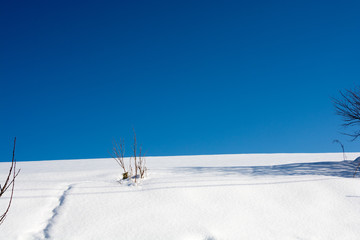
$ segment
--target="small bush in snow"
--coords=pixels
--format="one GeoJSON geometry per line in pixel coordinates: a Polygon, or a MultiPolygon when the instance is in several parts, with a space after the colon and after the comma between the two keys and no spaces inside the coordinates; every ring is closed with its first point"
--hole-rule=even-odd
{"type": "Polygon", "coordinates": [[[133,178],[136,184],[138,178],[144,178],[146,175],[147,170],[145,157],[142,151],[141,145],[138,149],[136,134],[134,130],[134,140],[132,148],[133,152],[132,150],[133,155],[129,158],[129,164],[127,168],[126,165],[124,161],[125,149],[124,141],[122,140],[118,141],[117,143],[114,139],[113,146],[113,150],[111,154],[111,155],[122,169],[123,171],[122,175],[124,180],[129,178],[133,178]]]}
{"type": "MultiPolygon", "coordinates": [[[[124,146],[124,142],[121,138],[119,142],[113,141],[113,149],[111,155],[123,170],[123,179],[127,179],[129,176],[129,170],[127,170],[124,160],[125,149],[124,146]]],[[[129,168],[130,169],[131,167],[131,162],[129,168]]]]}
{"type": "Polygon", "coordinates": [[[136,183],[138,177],[143,178],[145,177],[146,170],[147,171],[145,158],[142,152],[142,148],[140,145],[139,150],[139,154],[137,154],[137,140],[135,130],[134,133],[133,152],[133,156],[135,172],[134,178],[136,183]]]}

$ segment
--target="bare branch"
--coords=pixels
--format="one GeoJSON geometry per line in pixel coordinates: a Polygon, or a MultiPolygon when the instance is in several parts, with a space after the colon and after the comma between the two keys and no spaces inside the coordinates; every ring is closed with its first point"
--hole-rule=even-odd
{"type": "Polygon", "coordinates": [[[4,212],[0,217],[0,225],[3,223],[6,217],[11,205],[13,198],[14,188],[15,184],[15,180],[18,175],[20,171],[20,168],[17,172],[16,169],[15,149],[16,143],[16,138],[15,136],[14,143],[14,144],[12,156],[12,160],[10,168],[8,172],[8,175],[3,185],[0,185],[0,197],[4,196],[3,195],[8,189],[11,185],[11,192],[10,199],[7,206],[6,210],[4,212]]]}
{"type": "Polygon", "coordinates": [[[137,155],[137,142],[135,129],[133,127],[134,136],[133,151],[134,162],[135,174],[135,184],[137,181],[137,177],[138,173],[137,175],[138,170],[137,155]]]}
{"type": "Polygon", "coordinates": [[[147,171],[146,165],[145,154],[144,156],[142,152],[142,148],[140,145],[139,152],[138,163],[138,167],[140,175],[140,178],[144,178],[145,176],[146,171],[147,171]]]}
{"type": "Polygon", "coordinates": [[[124,160],[124,142],[122,139],[119,143],[115,141],[113,141],[113,150],[110,154],[116,161],[123,170],[124,171],[123,175],[123,179],[127,179],[128,177],[133,178],[135,183],[137,183],[139,177],[140,178],[144,178],[147,171],[145,158],[142,152],[142,148],[140,145],[139,149],[137,143],[137,138],[135,130],[133,129],[134,136],[132,148],[132,155],[129,159],[128,171],[126,167],[124,160]]]}
{"type": "MultiPolygon", "coordinates": [[[[129,176],[129,172],[126,168],[126,166],[124,160],[125,150],[124,143],[123,139],[120,139],[119,143],[114,140],[113,141],[113,148],[112,153],[109,154],[112,156],[112,157],[119,165],[123,170],[123,179],[127,179],[129,176]]],[[[131,169],[130,167],[129,170],[131,169]]]]}
{"type": "MultiPolygon", "coordinates": [[[[333,103],[335,107],[337,115],[341,116],[344,122],[341,126],[347,127],[351,127],[358,126],[359,128],[360,122],[360,88],[356,88],[353,90],[346,90],[343,92],[340,91],[341,99],[337,99],[333,98],[333,103]]],[[[360,130],[354,130],[353,133],[342,133],[351,137],[353,137],[351,141],[355,141],[360,135],[360,130]]],[[[360,167],[360,162],[356,168],[354,174],[354,178],[360,167]]],[[[344,149],[342,144],[338,141],[341,145],[343,149],[344,154],[344,149]]]]}
{"type": "MultiPolygon", "coordinates": [[[[340,91],[341,98],[339,99],[332,98],[332,99],[336,112],[337,115],[341,116],[344,123],[342,124],[344,127],[348,127],[360,125],[360,89],[356,88],[355,90],[345,90],[344,92],[340,91]]],[[[352,141],[356,140],[360,135],[360,130],[356,131],[350,134],[346,133],[343,134],[353,137],[352,138],[351,142],[352,141]]]]}
{"type": "Polygon", "coordinates": [[[334,140],[333,143],[337,143],[340,144],[340,145],[342,149],[344,162],[346,160],[346,156],[344,146],[339,140],[334,140]]]}

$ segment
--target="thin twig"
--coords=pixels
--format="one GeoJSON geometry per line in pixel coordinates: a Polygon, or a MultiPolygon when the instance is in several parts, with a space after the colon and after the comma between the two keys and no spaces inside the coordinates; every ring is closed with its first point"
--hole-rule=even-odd
{"type": "Polygon", "coordinates": [[[7,207],[5,211],[0,217],[0,225],[3,223],[7,215],[11,205],[13,198],[15,182],[15,180],[18,175],[20,171],[20,168],[17,172],[16,169],[15,149],[16,145],[16,136],[14,140],[14,145],[13,149],[11,166],[10,167],[7,178],[6,179],[4,184],[2,185],[0,185],[0,197],[5,193],[10,186],[11,186],[11,192],[10,199],[8,203],[7,207]]]}

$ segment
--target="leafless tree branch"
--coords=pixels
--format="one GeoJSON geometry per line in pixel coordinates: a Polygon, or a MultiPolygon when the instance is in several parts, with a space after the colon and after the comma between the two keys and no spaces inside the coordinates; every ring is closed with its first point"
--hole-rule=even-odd
{"type": "Polygon", "coordinates": [[[12,156],[12,160],[10,168],[8,172],[8,175],[3,185],[0,185],[0,196],[1,198],[10,186],[11,188],[11,193],[9,201],[6,209],[2,215],[0,217],[0,225],[3,223],[7,215],[11,205],[13,197],[15,182],[15,180],[18,175],[20,171],[20,168],[17,172],[16,169],[15,149],[16,143],[16,137],[14,140],[14,144],[12,156]]]}
{"type": "MultiPolygon", "coordinates": [[[[355,126],[360,127],[360,88],[355,88],[354,90],[350,90],[340,91],[341,98],[337,99],[333,98],[333,102],[336,110],[336,114],[342,117],[344,122],[342,125],[345,127],[351,127],[355,126]]],[[[342,133],[351,137],[353,137],[351,141],[355,141],[360,135],[360,130],[354,130],[353,133],[342,133]]],[[[360,162],[354,171],[354,178],[360,167],[360,162]]]]}
{"type": "MultiPolygon", "coordinates": [[[[341,98],[339,99],[333,98],[333,103],[335,107],[337,115],[341,116],[344,122],[342,125],[345,127],[355,126],[359,126],[360,124],[360,89],[356,88],[355,90],[350,90],[340,91],[341,98]]],[[[358,130],[350,134],[348,133],[344,133],[344,134],[352,137],[352,141],[356,140],[360,135],[360,131],[358,130]]]]}

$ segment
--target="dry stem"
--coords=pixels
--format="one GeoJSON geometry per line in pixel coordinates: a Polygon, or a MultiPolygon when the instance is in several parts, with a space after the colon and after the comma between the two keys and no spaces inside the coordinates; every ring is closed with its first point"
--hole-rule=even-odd
{"type": "Polygon", "coordinates": [[[14,143],[11,166],[10,167],[7,178],[4,184],[2,185],[0,185],[0,196],[1,198],[10,186],[11,186],[11,192],[10,199],[8,203],[8,205],[5,211],[0,217],[0,225],[2,224],[5,219],[8,212],[10,208],[12,202],[14,190],[15,182],[15,180],[18,175],[20,171],[20,168],[16,173],[16,167],[15,150],[16,142],[16,138],[15,136],[14,143]]]}

